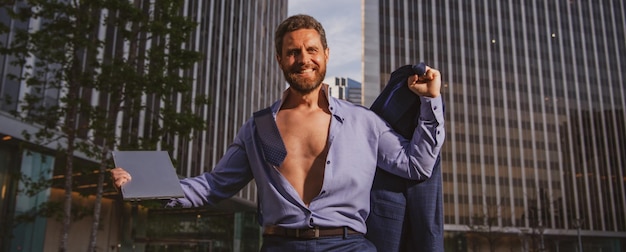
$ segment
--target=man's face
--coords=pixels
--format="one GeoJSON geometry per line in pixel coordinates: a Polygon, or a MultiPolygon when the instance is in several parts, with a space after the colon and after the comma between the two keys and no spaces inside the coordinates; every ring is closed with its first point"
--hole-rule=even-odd
{"type": "Polygon", "coordinates": [[[285,34],[283,41],[282,51],[277,56],[277,60],[282,70],[287,81],[291,87],[303,94],[307,94],[316,89],[322,82],[326,73],[326,65],[328,60],[329,52],[328,48],[324,49],[321,42],[320,36],[316,30],[312,29],[301,29],[285,34]]]}

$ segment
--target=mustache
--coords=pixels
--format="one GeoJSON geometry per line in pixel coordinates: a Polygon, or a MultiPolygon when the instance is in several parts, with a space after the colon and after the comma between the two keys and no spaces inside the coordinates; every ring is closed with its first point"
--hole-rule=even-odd
{"type": "Polygon", "coordinates": [[[298,73],[304,71],[302,70],[309,69],[318,70],[318,67],[316,65],[310,64],[306,64],[308,65],[294,66],[290,68],[290,72],[294,73],[298,73]]]}

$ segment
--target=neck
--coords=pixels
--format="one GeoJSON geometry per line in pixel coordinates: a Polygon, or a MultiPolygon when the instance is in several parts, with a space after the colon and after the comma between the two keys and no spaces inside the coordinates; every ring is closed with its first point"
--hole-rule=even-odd
{"type": "Polygon", "coordinates": [[[315,89],[308,93],[304,94],[295,90],[296,89],[289,88],[287,97],[286,97],[282,107],[285,109],[290,108],[313,109],[324,108],[328,108],[328,101],[326,97],[326,93],[323,87],[326,84],[322,84],[315,89]]]}

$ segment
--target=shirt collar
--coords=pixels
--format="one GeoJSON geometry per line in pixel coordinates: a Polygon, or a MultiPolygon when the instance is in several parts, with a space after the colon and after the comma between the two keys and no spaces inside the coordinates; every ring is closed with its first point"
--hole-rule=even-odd
{"type": "MultiPolygon", "coordinates": [[[[329,109],[331,113],[331,115],[335,116],[338,106],[337,101],[334,97],[330,96],[329,89],[328,91],[329,85],[322,82],[322,86],[321,90],[323,94],[327,99],[329,103],[329,109]]],[[[274,103],[271,107],[272,112],[275,118],[276,115],[283,103],[286,99],[289,94],[291,87],[288,87],[282,94],[282,98],[278,101],[274,103]]]]}

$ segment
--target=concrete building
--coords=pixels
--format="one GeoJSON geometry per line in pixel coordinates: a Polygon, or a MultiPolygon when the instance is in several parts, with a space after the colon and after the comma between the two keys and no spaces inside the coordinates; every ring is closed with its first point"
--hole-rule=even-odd
{"type": "MultiPolygon", "coordinates": [[[[177,164],[177,173],[182,177],[190,177],[212,169],[234,138],[238,129],[255,111],[268,106],[280,96],[285,87],[285,80],[276,62],[273,37],[275,28],[287,15],[287,0],[271,1],[222,0],[218,1],[186,0],[180,14],[193,18],[198,24],[186,46],[204,54],[203,59],[183,74],[194,79],[193,94],[203,94],[211,99],[211,105],[199,108],[198,112],[209,124],[205,131],[195,133],[196,137],[189,142],[175,136],[166,140],[176,148],[170,154],[177,164]]],[[[109,185],[103,208],[101,232],[98,239],[98,247],[103,251],[111,249],[118,251],[181,251],[185,249],[208,251],[258,251],[260,229],[256,221],[256,188],[251,184],[230,200],[211,208],[166,210],[147,208],[141,205],[124,203],[117,198],[117,194],[109,185]],[[167,225],[179,228],[166,230],[167,225]]],[[[53,148],[29,144],[21,134],[22,130],[36,127],[15,119],[10,112],[21,110],[16,104],[4,101],[21,99],[29,90],[26,84],[7,78],[9,74],[19,75],[30,70],[11,65],[10,57],[0,56],[0,128],[0,187],[2,191],[0,202],[0,224],[5,227],[15,224],[13,216],[43,201],[62,199],[64,190],[54,187],[30,198],[17,191],[19,183],[12,174],[20,172],[30,177],[45,176],[50,178],[59,174],[40,173],[61,165],[53,148]]],[[[36,221],[2,233],[0,251],[55,251],[58,245],[60,225],[53,218],[38,218],[36,221]]],[[[83,251],[87,246],[91,217],[87,217],[73,223],[70,235],[70,251],[83,251]]],[[[147,133],[142,130],[149,121],[145,118],[122,118],[121,127],[118,134],[128,141],[147,133]]],[[[103,58],[116,46],[115,31],[103,25],[100,39],[108,41],[103,58]]],[[[18,22],[2,12],[0,21],[13,29],[33,27],[34,21],[18,22]]],[[[62,92],[52,89],[45,92],[49,101],[58,105],[62,92]]],[[[93,205],[93,197],[81,197],[77,192],[74,199],[78,204],[93,205]]],[[[12,37],[8,33],[0,36],[0,43],[8,43],[12,37]]],[[[135,4],[149,8],[152,1],[137,0],[135,4]]],[[[148,104],[148,109],[159,109],[158,103],[148,104]]],[[[78,181],[88,187],[94,180],[78,181]]],[[[92,160],[78,158],[88,166],[92,160]]],[[[149,48],[145,43],[141,48],[149,48]]]]}
{"type": "Polygon", "coordinates": [[[446,251],[487,251],[491,244],[500,251],[548,249],[552,251],[577,251],[580,244],[587,251],[623,251],[626,247],[626,110],[626,65],[621,55],[626,55],[625,33],[626,27],[626,5],[618,0],[601,2],[574,0],[540,1],[456,1],[364,0],[364,86],[366,107],[372,103],[393,70],[403,65],[423,61],[441,70],[443,77],[443,95],[446,105],[446,128],[448,135],[443,151],[444,218],[446,234],[446,251]]]}
{"type": "Polygon", "coordinates": [[[362,98],[362,84],[350,78],[338,77],[332,78],[326,78],[325,83],[329,84],[329,92],[331,96],[339,99],[346,100],[355,104],[363,105],[362,98]]]}

